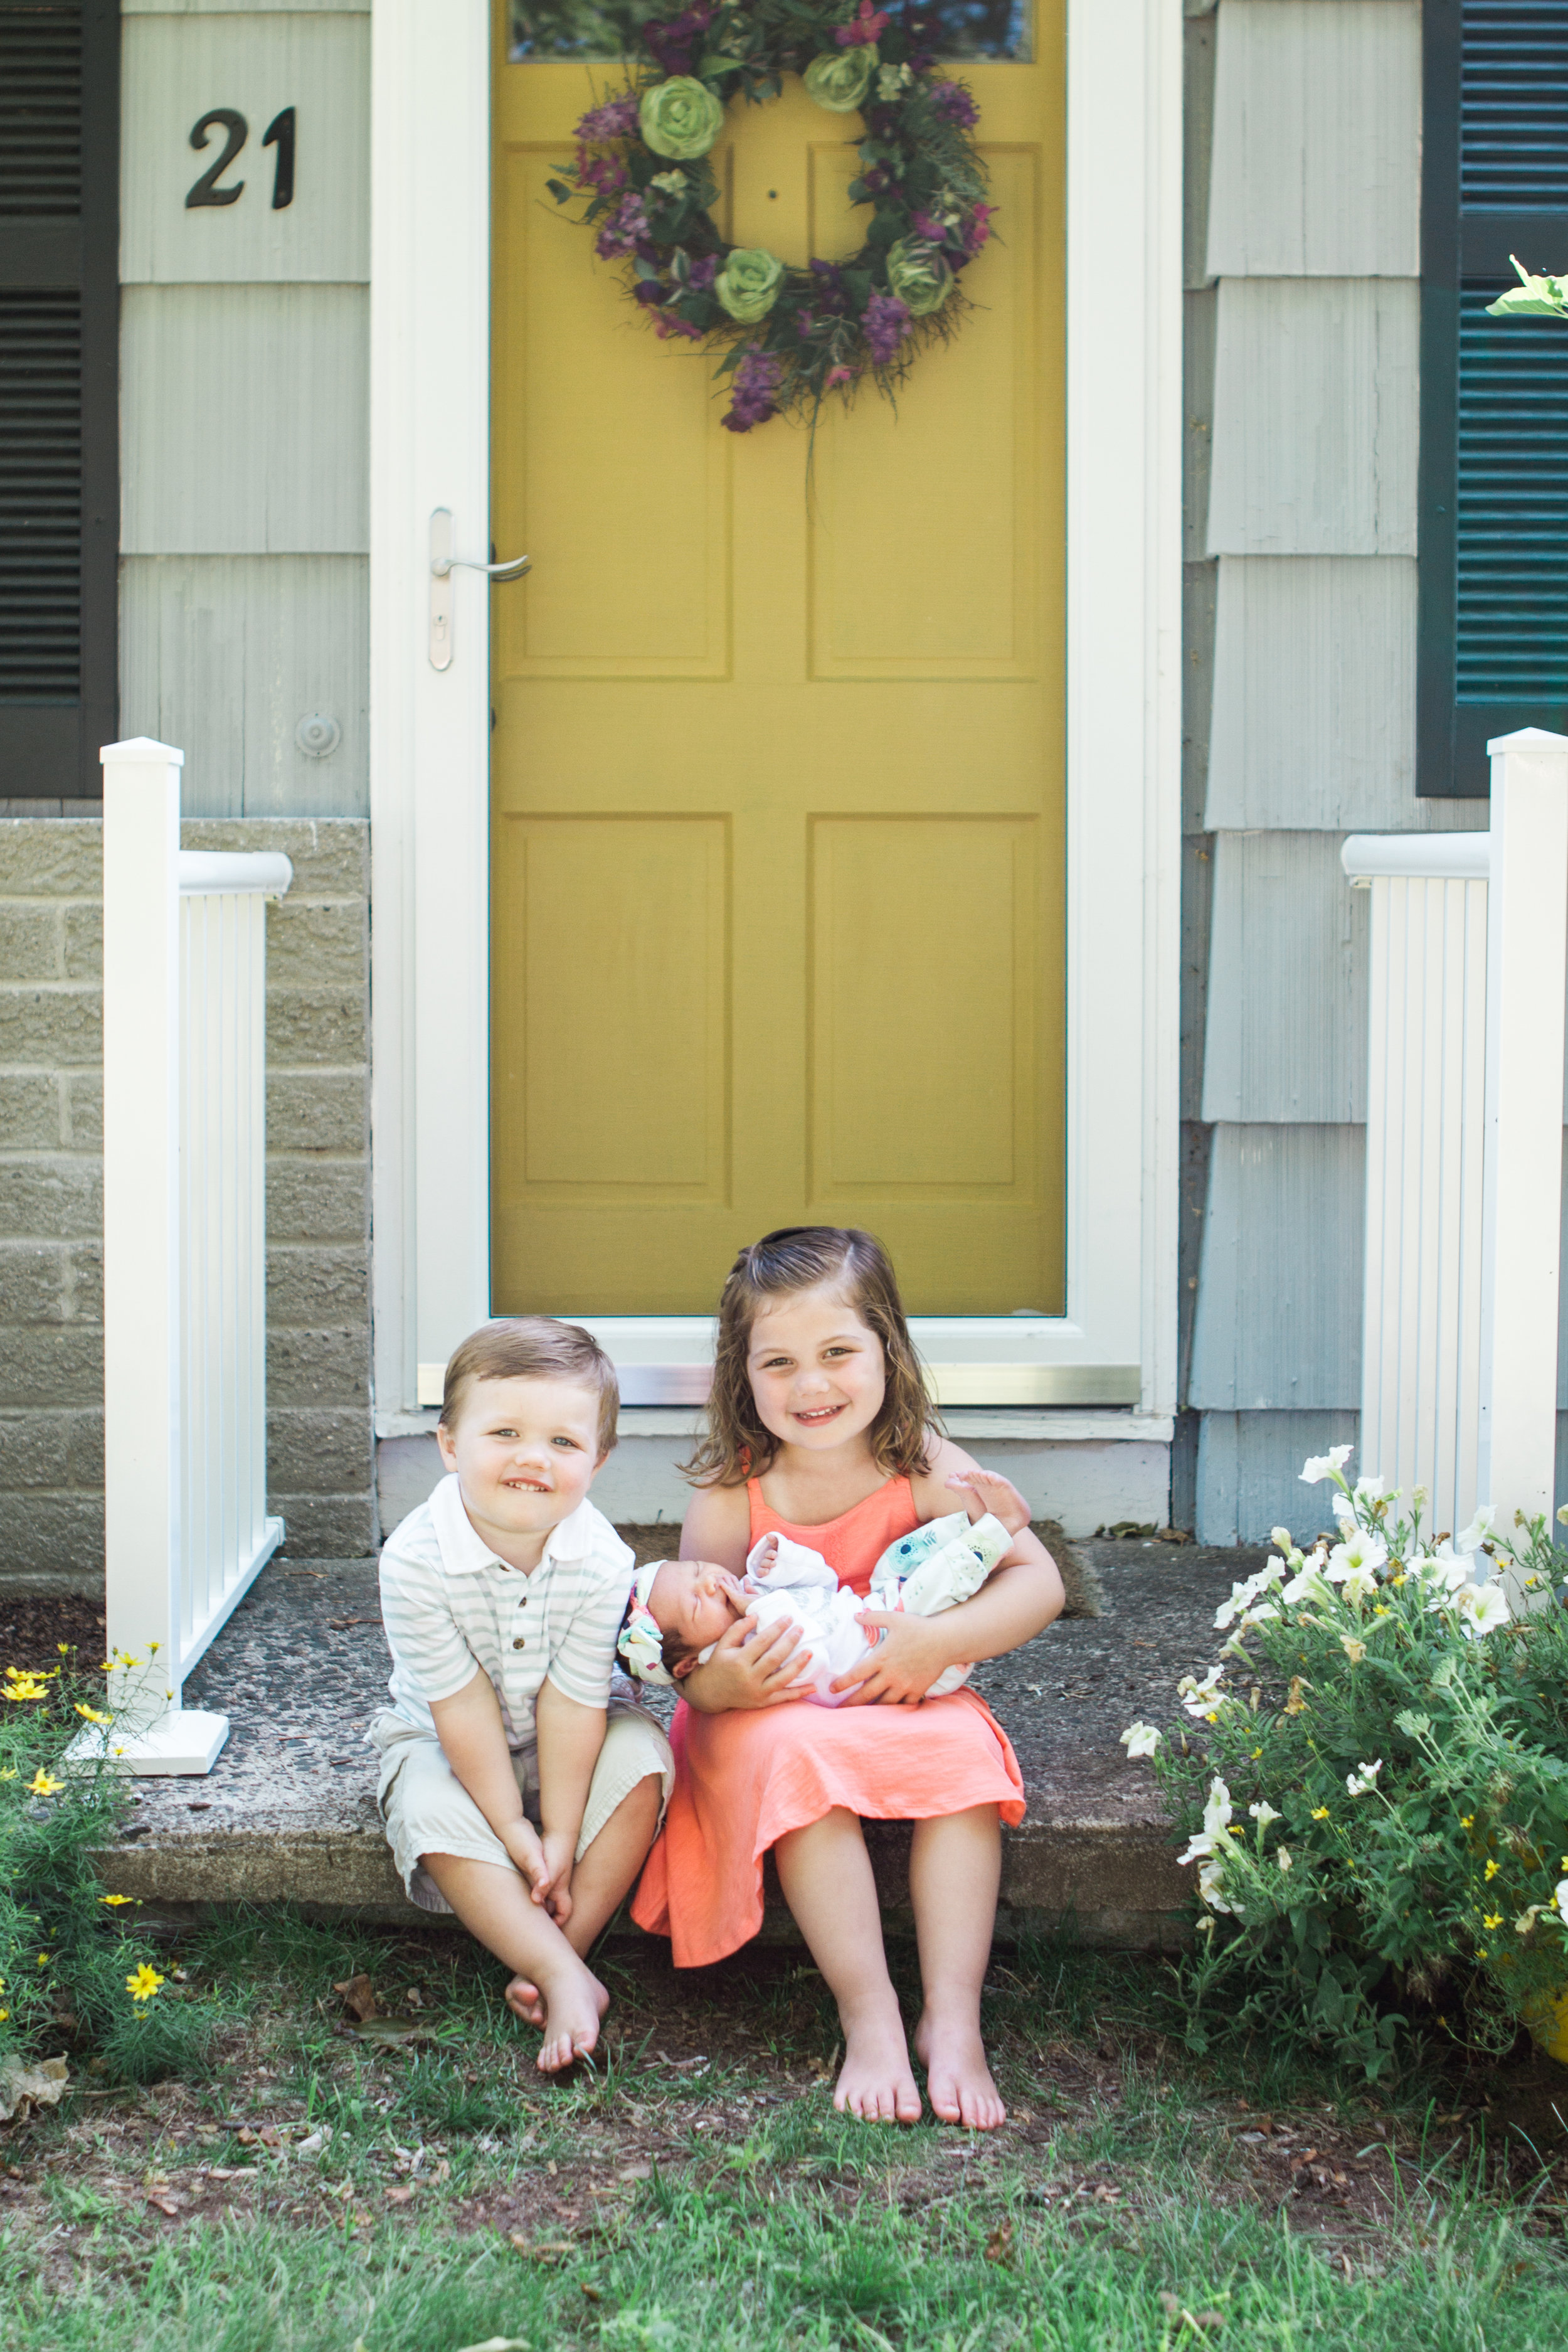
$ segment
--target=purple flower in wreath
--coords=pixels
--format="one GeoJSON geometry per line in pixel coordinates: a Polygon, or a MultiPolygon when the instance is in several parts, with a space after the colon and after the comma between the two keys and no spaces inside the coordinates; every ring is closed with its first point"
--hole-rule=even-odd
{"type": "Polygon", "coordinates": [[[708,255],[690,264],[687,279],[692,289],[700,292],[712,291],[718,267],[716,256],[708,255]]]}
{"type": "Polygon", "coordinates": [[[813,259],[809,266],[816,281],[816,310],[819,317],[829,318],[846,315],[849,307],[840,267],[825,260],[813,259]]]}
{"type": "Polygon", "coordinates": [[[652,22],[642,27],[642,40],[666,77],[684,77],[692,74],[699,39],[712,20],[713,7],[698,3],[667,20],[652,22]]]}
{"type": "Polygon", "coordinates": [[[972,129],[978,123],[979,110],[972,95],[965,86],[950,80],[940,80],[932,84],[930,91],[931,100],[936,111],[949,122],[962,129],[972,129]]]}
{"type": "Polygon", "coordinates": [[[655,307],[665,303],[669,299],[669,289],[655,279],[640,279],[633,290],[633,299],[643,307],[655,307]]]}
{"type": "Polygon", "coordinates": [[[640,241],[648,236],[649,225],[644,204],[641,194],[631,193],[622,198],[615,213],[599,232],[595,249],[601,258],[607,259],[634,252],[640,241]]]}
{"type": "Polygon", "coordinates": [[[935,246],[941,247],[946,243],[946,233],[944,225],[930,215],[922,211],[915,211],[912,216],[913,226],[916,235],[935,246]]]}
{"type": "Polygon", "coordinates": [[[672,335],[694,341],[702,341],[704,330],[668,309],[661,309],[654,313],[653,323],[660,338],[667,340],[672,335]]]}
{"type": "Polygon", "coordinates": [[[577,177],[580,184],[603,196],[614,195],[628,184],[628,175],[624,163],[616,156],[591,156],[586,150],[580,149],[577,163],[577,177]]]}
{"type": "Polygon", "coordinates": [[[874,44],[887,28],[891,19],[885,12],[874,8],[873,0],[861,0],[855,18],[849,25],[837,27],[834,36],[835,43],[841,47],[874,44]]]}
{"type": "Polygon", "coordinates": [[[629,92],[586,112],[576,127],[575,136],[580,142],[604,142],[631,136],[638,128],[639,100],[636,93],[629,92]]]}
{"type": "Polygon", "coordinates": [[[732,405],[721,421],[726,429],[737,434],[747,432],[778,414],[777,396],[785,373],[781,360],[755,346],[748,350],[735,370],[732,380],[732,405]]]}
{"type": "Polygon", "coordinates": [[[874,291],[869,299],[862,322],[873,364],[880,368],[890,364],[910,328],[911,314],[905,304],[895,297],[874,291]]]}
{"type": "Polygon", "coordinates": [[[972,258],[981,251],[990,237],[989,221],[998,207],[977,202],[973,208],[964,231],[964,250],[967,258],[972,258]]]}

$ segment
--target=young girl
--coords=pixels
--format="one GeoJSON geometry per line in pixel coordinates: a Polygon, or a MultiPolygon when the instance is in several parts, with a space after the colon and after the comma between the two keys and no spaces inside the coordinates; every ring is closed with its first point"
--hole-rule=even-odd
{"type": "MultiPolygon", "coordinates": [[[[846,2050],[834,2105],[868,2120],[917,2121],[922,2108],[883,1945],[880,1908],[860,1817],[913,1820],[910,1880],[925,1995],[914,2043],[939,2119],[989,2129],[1006,2117],[980,2041],[979,1995],[991,1945],[1000,1862],[999,1822],[1023,1818],[1022,1780],[1010,1744],[981,1699],[968,1687],[921,1702],[946,1667],[1001,1654],[1032,1637],[1059,1613],[1065,1597],[1054,1563],[1026,1528],[974,1598],[933,1618],[866,1611],[887,1637],[836,1683],[850,1702],[833,1711],[795,1703],[808,1687],[794,1626],[738,1620],[685,1682],[673,1733],[678,1776],[664,1833],[649,1858],[632,1910],[638,1925],[671,1937],[676,1966],[707,1965],[739,1948],[762,1926],[762,1856],[772,1848],[787,1903],[837,2001],[846,2050]]],[[[722,1294],[707,1436],[688,1468],[699,1486],[684,1524],[682,1553],[739,1573],[756,1540],[773,1530],[829,1555],[845,1583],[862,1592],[884,1548],[948,1509],[977,1467],[936,1426],[886,1255],[864,1232],[818,1226],[778,1231],[740,1254],[722,1294]]]]}

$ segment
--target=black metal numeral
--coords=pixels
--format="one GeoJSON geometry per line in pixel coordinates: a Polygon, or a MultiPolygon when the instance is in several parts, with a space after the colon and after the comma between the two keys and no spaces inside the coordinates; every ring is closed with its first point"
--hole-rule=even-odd
{"type": "MultiPolygon", "coordinates": [[[[223,126],[227,137],[221,153],[194,184],[185,197],[185,208],[229,205],[238,199],[246,184],[244,180],[226,189],[214,184],[240,152],[249,133],[245,116],[231,109],[216,107],[204,115],[191,131],[189,144],[199,151],[206,147],[212,126],[223,126]]],[[[292,143],[290,140],[290,177],[292,159],[292,143]]]]}
{"type": "Polygon", "coordinates": [[[277,210],[287,207],[293,201],[295,182],[296,130],[296,108],[292,105],[279,110],[264,135],[263,147],[277,146],[271,208],[277,210]]]}

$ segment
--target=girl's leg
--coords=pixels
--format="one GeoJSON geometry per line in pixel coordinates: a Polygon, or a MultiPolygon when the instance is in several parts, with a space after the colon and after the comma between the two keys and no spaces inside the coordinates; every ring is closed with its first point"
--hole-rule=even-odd
{"type": "Polygon", "coordinates": [[[555,2072],[593,2049],[610,1998],[544,1907],[533,1904],[525,1881],[515,1869],[436,1851],[422,1854],[422,1862],[457,1916],[476,1937],[517,1974],[507,2000],[526,2014],[513,1996],[519,1981],[543,2003],[542,2012],[528,2019],[540,2026],[545,2037],[536,2062],[541,2071],[555,2072]]]}
{"type": "MultiPolygon", "coordinates": [[[[648,1774],[636,1784],[574,1866],[570,1888],[573,1909],[563,1931],[566,1941],[581,1958],[585,1957],[631,1890],[645,1859],[658,1826],[663,1787],[658,1778],[648,1774]]],[[[528,2022],[543,2027],[547,2011],[539,1986],[525,1971],[507,1987],[507,2002],[528,2022]]]]}
{"type": "Polygon", "coordinates": [[[915,2053],[927,2070],[927,2093],[938,2118],[976,2129],[991,2129],[1004,2122],[1006,2112],[988,2068],[980,2032],[979,1996],[990,1952],[1000,1869],[999,1817],[994,1803],[915,1823],[909,1876],[925,1998],[915,2038],[915,2053]]]}
{"type": "Polygon", "coordinates": [[[846,2054],[834,2094],[834,2105],[866,2120],[917,2122],[921,2113],[920,2095],[913,2077],[898,2001],[886,1968],[878,1897],[859,1818],[841,1807],[779,1840],[774,1850],[781,1887],[792,1914],[837,2002],[846,2054]]]}

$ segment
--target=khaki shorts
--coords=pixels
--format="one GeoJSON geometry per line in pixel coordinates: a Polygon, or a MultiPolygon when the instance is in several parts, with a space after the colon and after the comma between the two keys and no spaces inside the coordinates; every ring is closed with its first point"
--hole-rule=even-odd
{"type": "MultiPolygon", "coordinates": [[[[376,1717],[369,1737],[382,1758],[377,1796],[396,1866],[410,1899],[426,1911],[447,1914],[451,1909],[420,1859],[426,1853],[444,1853],[512,1869],[512,1860],[470,1795],[455,1777],[436,1737],[389,1712],[376,1717]]],[[[580,1859],[633,1788],[647,1775],[658,1778],[662,1788],[661,1818],[674,1784],[674,1762],[669,1742],[655,1718],[631,1700],[610,1697],[605,1737],[595,1765],[575,1854],[580,1859]]],[[[539,1823],[537,1745],[531,1744],[511,1757],[526,1815],[538,1827],[539,1823]]]]}

